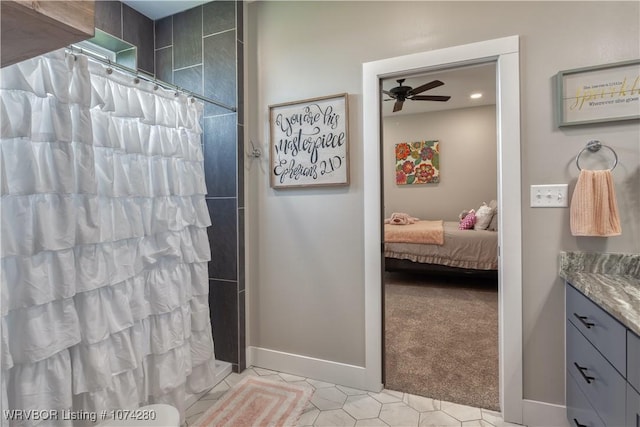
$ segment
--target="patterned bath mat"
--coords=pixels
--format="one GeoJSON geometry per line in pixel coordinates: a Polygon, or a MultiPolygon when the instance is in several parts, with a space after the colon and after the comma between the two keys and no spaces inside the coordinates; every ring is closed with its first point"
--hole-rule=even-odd
{"type": "Polygon", "coordinates": [[[313,391],[312,387],[306,387],[279,381],[275,381],[253,376],[246,376],[233,387],[201,417],[194,423],[194,427],[208,427],[267,426],[271,427],[282,426],[294,426],[309,400],[313,391]]]}

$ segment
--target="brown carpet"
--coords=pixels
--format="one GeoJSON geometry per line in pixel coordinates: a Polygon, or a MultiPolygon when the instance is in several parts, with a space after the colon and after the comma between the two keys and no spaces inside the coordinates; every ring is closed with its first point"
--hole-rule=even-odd
{"type": "Polygon", "coordinates": [[[471,406],[495,410],[499,410],[498,371],[498,299],[497,284],[495,280],[478,278],[427,277],[426,274],[385,273],[385,388],[471,406]]]}

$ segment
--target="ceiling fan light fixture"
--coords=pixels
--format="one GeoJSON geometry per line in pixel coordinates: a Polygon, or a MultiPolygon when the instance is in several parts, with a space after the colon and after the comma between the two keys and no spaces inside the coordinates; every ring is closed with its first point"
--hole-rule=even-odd
{"type": "Polygon", "coordinates": [[[477,93],[472,93],[470,96],[471,99],[478,99],[482,97],[483,96],[481,92],[480,94],[479,92],[477,93]]]}
{"type": "Polygon", "coordinates": [[[402,110],[403,104],[406,100],[417,101],[435,101],[446,102],[451,98],[450,96],[434,95],[418,95],[431,89],[444,85],[442,81],[438,80],[434,80],[430,82],[414,88],[408,86],[404,86],[403,83],[406,79],[397,79],[398,86],[387,91],[383,89],[382,92],[391,98],[388,100],[395,100],[393,112],[396,112],[402,110]]]}

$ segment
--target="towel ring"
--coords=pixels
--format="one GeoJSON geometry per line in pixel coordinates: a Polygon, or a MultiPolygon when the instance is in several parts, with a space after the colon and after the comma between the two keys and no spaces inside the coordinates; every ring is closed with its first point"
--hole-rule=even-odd
{"type": "Polygon", "coordinates": [[[603,144],[597,140],[593,140],[588,142],[584,148],[580,151],[576,157],[576,165],[579,171],[583,171],[579,164],[580,156],[587,150],[593,153],[598,152],[602,147],[609,149],[612,153],[614,157],[614,161],[613,166],[608,170],[614,170],[618,163],[618,157],[616,152],[610,146],[603,144]]]}

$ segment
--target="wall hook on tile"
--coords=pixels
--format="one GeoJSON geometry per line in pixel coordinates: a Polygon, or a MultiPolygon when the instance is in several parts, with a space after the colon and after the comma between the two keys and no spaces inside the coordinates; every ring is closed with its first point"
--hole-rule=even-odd
{"type": "Polygon", "coordinates": [[[256,158],[260,158],[262,155],[262,150],[258,147],[255,146],[252,140],[250,140],[250,141],[252,148],[251,152],[247,154],[250,156],[256,158]]]}

